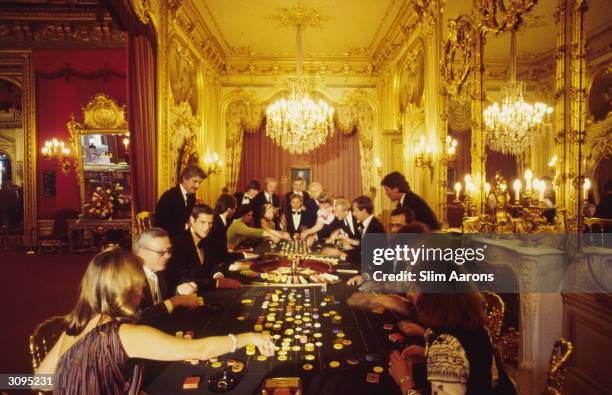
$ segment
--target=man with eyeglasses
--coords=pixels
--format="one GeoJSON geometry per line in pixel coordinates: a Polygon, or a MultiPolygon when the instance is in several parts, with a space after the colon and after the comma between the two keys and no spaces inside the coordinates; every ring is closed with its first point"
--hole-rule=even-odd
{"type": "Polygon", "coordinates": [[[198,301],[196,293],[198,286],[194,283],[182,283],[177,287],[178,295],[168,296],[174,292],[169,293],[166,280],[165,270],[172,255],[172,246],[167,232],[160,228],[151,228],[138,235],[132,248],[134,254],[141,258],[147,282],[143,291],[140,308],[140,323],[150,323],[160,316],[172,313],[175,308],[180,307],[191,309],[198,307],[198,301]]]}

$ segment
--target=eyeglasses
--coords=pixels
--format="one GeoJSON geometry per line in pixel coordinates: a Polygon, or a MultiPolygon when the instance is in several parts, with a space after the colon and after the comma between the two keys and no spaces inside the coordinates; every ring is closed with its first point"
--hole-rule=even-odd
{"type": "Polygon", "coordinates": [[[165,255],[167,254],[172,256],[173,248],[171,247],[165,250],[157,250],[147,247],[143,247],[144,249],[157,253],[160,257],[165,255]]]}

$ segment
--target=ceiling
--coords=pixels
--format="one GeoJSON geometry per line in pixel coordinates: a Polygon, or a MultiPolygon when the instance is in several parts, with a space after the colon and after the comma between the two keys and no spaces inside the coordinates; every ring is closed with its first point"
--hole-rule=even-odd
{"type": "MultiPolygon", "coordinates": [[[[295,27],[281,25],[272,15],[278,15],[281,9],[289,9],[296,6],[297,1],[277,0],[201,0],[197,2],[201,14],[228,58],[282,58],[295,56],[295,27]]],[[[315,9],[321,16],[320,27],[307,27],[302,35],[304,57],[324,57],[371,58],[376,47],[396,16],[403,2],[399,0],[306,0],[301,3],[308,9],[315,9]]]]}

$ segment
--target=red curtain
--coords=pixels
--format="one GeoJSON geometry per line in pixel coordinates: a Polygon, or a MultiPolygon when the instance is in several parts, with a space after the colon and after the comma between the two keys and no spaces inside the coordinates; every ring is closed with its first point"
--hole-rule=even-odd
{"type": "Polygon", "coordinates": [[[128,82],[129,90],[128,119],[131,136],[130,151],[131,157],[134,213],[145,210],[150,211],[154,210],[157,197],[157,150],[156,99],[157,95],[155,62],[156,56],[156,35],[151,22],[146,24],[138,19],[131,0],[101,0],[121,28],[128,32],[128,82]]]}
{"type": "Polygon", "coordinates": [[[133,207],[135,213],[145,210],[154,212],[157,196],[157,156],[156,107],[155,64],[155,57],[153,48],[146,37],[130,35],[128,42],[129,63],[128,72],[129,99],[128,114],[131,142],[130,148],[133,183],[133,207]]]}
{"type": "Polygon", "coordinates": [[[454,165],[454,180],[453,184],[449,186],[452,190],[454,183],[459,182],[463,183],[464,176],[467,174],[471,174],[472,171],[471,167],[472,163],[471,150],[471,132],[470,130],[459,132],[449,130],[449,135],[453,138],[457,140],[458,144],[457,146],[456,157],[454,165]]]}
{"type": "Polygon", "coordinates": [[[311,168],[311,181],[321,182],[324,188],[335,196],[350,199],[362,194],[362,180],[360,168],[360,156],[358,135],[354,133],[346,135],[337,131],[324,145],[306,154],[300,155],[293,155],[276,145],[270,138],[266,137],[264,128],[256,133],[245,133],[237,189],[242,191],[250,179],[257,179],[261,181],[267,177],[273,177],[279,180],[278,192],[284,194],[291,189],[290,170],[292,166],[311,168]]]}

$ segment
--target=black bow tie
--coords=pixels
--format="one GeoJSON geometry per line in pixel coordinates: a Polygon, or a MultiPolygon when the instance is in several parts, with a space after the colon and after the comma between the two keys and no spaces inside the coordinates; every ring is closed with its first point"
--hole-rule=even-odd
{"type": "Polygon", "coordinates": [[[293,211],[293,215],[301,215],[301,211],[293,211]]]}

